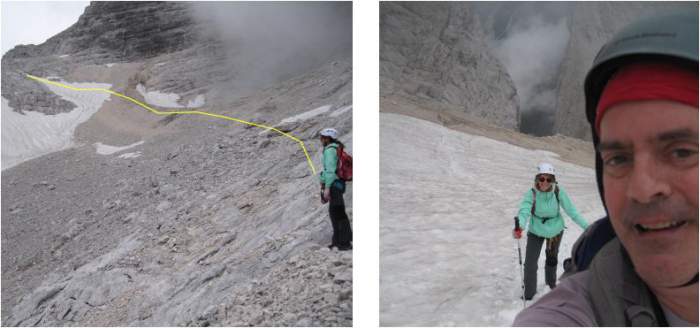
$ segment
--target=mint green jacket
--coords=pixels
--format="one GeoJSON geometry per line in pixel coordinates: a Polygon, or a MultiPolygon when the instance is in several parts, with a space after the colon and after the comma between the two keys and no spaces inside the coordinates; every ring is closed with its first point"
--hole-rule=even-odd
{"type": "Polygon", "coordinates": [[[563,218],[560,212],[560,206],[573,221],[585,230],[589,223],[583,218],[582,218],[571,201],[568,195],[563,188],[559,186],[559,206],[558,206],[556,197],[554,191],[544,192],[535,189],[536,199],[535,217],[531,215],[533,197],[532,190],[528,189],[524,196],[519,208],[518,218],[521,229],[525,230],[529,226],[529,232],[544,238],[550,238],[555,236],[562,232],[565,227],[563,218]],[[542,218],[549,218],[544,224],[542,218]]]}
{"type": "Polygon", "coordinates": [[[323,151],[323,170],[319,173],[320,181],[324,184],[326,188],[330,188],[333,182],[339,178],[336,174],[338,157],[337,156],[337,151],[338,143],[331,143],[325,147],[323,151]]]}

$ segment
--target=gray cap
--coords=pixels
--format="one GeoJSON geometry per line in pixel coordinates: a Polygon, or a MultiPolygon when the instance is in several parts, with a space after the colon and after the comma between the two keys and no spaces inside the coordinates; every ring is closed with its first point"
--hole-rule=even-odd
{"type": "Polygon", "coordinates": [[[681,12],[662,15],[657,15],[646,18],[629,25],[618,33],[607,43],[603,46],[597,55],[585,79],[586,113],[589,122],[592,126],[595,121],[595,111],[600,97],[607,82],[616,70],[622,66],[631,62],[649,60],[660,60],[676,62],[697,71],[698,55],[698,12],[681,12]]]}

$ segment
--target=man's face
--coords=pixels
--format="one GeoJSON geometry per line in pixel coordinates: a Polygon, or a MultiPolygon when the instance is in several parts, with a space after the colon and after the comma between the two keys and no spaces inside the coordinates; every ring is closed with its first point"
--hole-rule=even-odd
{"type": "Polygon", "coordinates": [[[689,281],[698,271],[698,109],[672,101],[640,101],[621,103],[608,109],[601,122],[599,150],[603,161],[603,180],[606,204],[614,229],[628,252],[639,275],[650,285],[656,287],[669,287],[681,285],[689,281]]]}

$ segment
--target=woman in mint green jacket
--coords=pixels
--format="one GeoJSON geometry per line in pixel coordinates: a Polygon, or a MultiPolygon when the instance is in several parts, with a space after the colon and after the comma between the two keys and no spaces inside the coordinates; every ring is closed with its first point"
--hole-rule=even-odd
{"type": "Polygon", "coordinates": [[[336,248],[341,251],[352,250],[352,231],[349,219],[346,213],[343,195],[345,191],[345,182],[339,178],[336,171],[338,160],[337,152],[339,147],[344,147],[342,143],[336,139],[338,132],[332,128],[325,128],[320,133],[320,140],[324,148],[323,153],[323,169],[319,175],[321,186],[321,199],[322,203],[329,202],[329,215],[331,220],[333,231],[332,242],[328,247],[331,249],[336,248]]]}
{"type": "Polygon", "coordinates": [[[550,163],[541,163],[538,167],[538,173],[535,178],[535,186],[526,192],[520,206],[518,217],[519,227],[514,230],[514,238],[521,238],[522,230],[528,227],[524,274],[524,281],[525,287],[524,296],[526,300],[530,300],[536,292],[537,282],[537,262],[541,252],[542,244],[546,242],[545,281],[552,290],[556,285],[556,271],[558,252],[563,232],[565,227],[563,218],[559,208],[563,208],[567,215],[584,230],[588,225],[587,221],[581,217],[571,201],[567,193],[556,182],[554,168],[550,163]]]}

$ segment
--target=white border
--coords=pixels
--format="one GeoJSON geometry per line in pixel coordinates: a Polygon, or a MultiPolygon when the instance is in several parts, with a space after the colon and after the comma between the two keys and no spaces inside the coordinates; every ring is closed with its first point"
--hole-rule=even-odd
{"type": "Polygon", "coordinates": [[[353,1],[353,132],[354,168],[353,221],[354,225],[353,304],[353,327],[378,327],[379,321],[379,147],[379,1],[353,1]]]}

